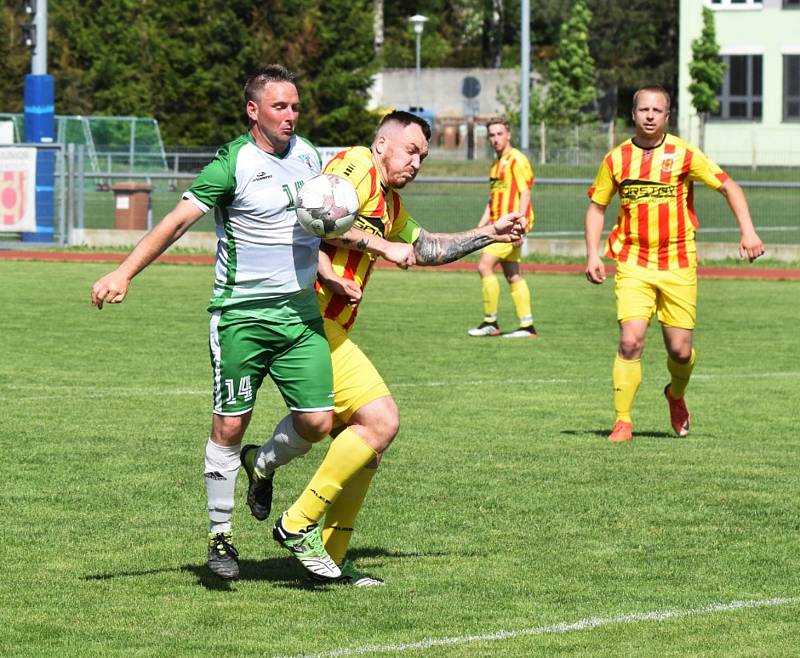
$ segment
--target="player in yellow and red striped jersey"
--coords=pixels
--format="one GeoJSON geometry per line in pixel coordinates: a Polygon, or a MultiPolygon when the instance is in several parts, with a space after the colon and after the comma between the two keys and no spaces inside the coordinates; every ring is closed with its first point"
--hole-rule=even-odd
{"type": "MultiPolygon", "coordinates": [[[[512,146],[509,122],[503,117],[493,117],[486,124],[488,137],[497,157],[490,170],[490,197],[478,225],[482,226],[495,221],[506,212],[521,212],[526,220],[526,233],[532,229],[534,221],[531,192],[534,181],[533,170],[527,157],[520,151],[512,146]]],[[[500,290],[497,277],[494,272],[496,266],[500,264],[510,288],[512,299],[519,322],[519,329],[502,334],[505,338],[536,337],[531,306],[531,296],[527,283],[520,274],[523,240],[515,244],[494,244],[483,248],[477,269],[481,278],[484,317],[480,325],[468,330],[469,335],[477,337],[501,335],[497,320],[500,290]]]]}
{"type": "MultiPolygon", "coordinates": [[[[399,429],[398,406],[374,365],[348,335],[358,314],[358,307],[377,256],[393,252],[390,260],[401,265],[437,265],[450,262],[492,243],[517,241],[525,234],[520,213],[508,213],[493,224],[458,233],[429,233],[409,216],[398,191],[415,178],[427,153],[431,130],[424,120],[407,112],[395,111],[382,118],[371,148],[353,147],[340,152],[324,170],[346,178],[355,186],[361,204],[354,229],[342,236],[325,242],[319,251],[318,294],[334,372],[334,411],[338,431],[320,467],[296,502],[276,522],[272,536],[292,553],[311,574],[312,579],[343,582],[359,586],[379,585],[382,581],[358,573],[345,557],[357,516],[380,459],[399,429]],[[403,259],[403,249],[408,250],[409,258],[403,259]]],[[[274,438],[260,448],[252,466],[262,478],[270,477],[276,468],[301,453],[292,446],[276,446],[274,438]]]]}
{"type": "Polygon", "coordinates": [[[615,281],[620,338],[612,376],[616,419],[609,441],[626,441],[632,439],[632,407],[641,379],[641,356],[650,319],[655,313],[661,325],[671,380],[663,390],[669,406],[671,426],[679,436],[686,436],[690,428],[690,416],[683,397],[697,358],[692,344],[696,315],[697,281],[696,231],[699,226],[693,203],[693,184],[700,181],[724,196],[739,225],[741,236],[739,255],[753,261],[764,253],[764,247],[754,228],[744,194],[738,185],[698,149],[666,132],[670,107],[669,94],[659,86],[648,86],[637,90],[633,100],[634,136],[607,154],[589,191],[590,204],[585,219],[587,258],[585,273],[590,282],[600,284],[605,278],[605,269],[599,253],[605,210],[616,193],[620,199],[619,216],[607,239],[606,256],[617,261],[615,281]]]}

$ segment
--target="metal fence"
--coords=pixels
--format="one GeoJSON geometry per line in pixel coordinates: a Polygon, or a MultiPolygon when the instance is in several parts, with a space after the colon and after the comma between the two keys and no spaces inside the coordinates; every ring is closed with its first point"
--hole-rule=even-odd
{"type": "MultiPolygon", "coordinates": [[[[152,185],[145,228],[149,228],[175,205],[183,189],[188,187],[198,171],[214,154],[209,152],[166,152],[167,169],[145,172],[118,171],[114,166],[95,171],[87,171],[85,151],[82,146],[68,145],[57,163],[56,207],[58,215],[55,234],[56,243],[62,245],[79,244],[87,229],[111,230],[115,228],[115,194],[111,188],[118,181],[139,181],[152,185]]],[[[488,199],[488,184],[484,176],[422,176],[402,192],[411,215],[428,230],[438,232],[466,230],[476,225],[488,199]]],[[[594,167],[566,168],[573,175],[538,177],[533,192],[533,205],[536,219],[533,236],[539,238],[580,240],[583,235],[583,221],[588,201],[586,193],[591,181],[587,175],[594,167]]],[[[800,245],[800,182],[738,180],[746,192],[756,226],[765,242],[778,245],[800,245]]],[[[737,243],[739,236],[738,226],[722,196],[697,185],[694,203],[700,220],[699,241],[737,243]]],[[[213,218],[210,213],[192,227],[191,231],[210,232],[214,231],[213,218]]],[[[613,224],[618,206],[615,201],[606,213],[606,228],[613,224]]],[[[19,239],[7,233],[4,240],[19,239]]]]}

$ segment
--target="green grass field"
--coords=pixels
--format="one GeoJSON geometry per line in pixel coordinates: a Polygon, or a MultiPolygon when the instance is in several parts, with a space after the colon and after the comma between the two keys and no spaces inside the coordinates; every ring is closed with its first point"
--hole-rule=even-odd
{"type": "MultiPolygon", "coordinates": [[[[210,371],[207,352],[207,303],[213,275],[210,267],[155,265],[138,277],[125,304],[98,312],[89,305],[89,287],[108,265],[0,262],[5,357],[0,365],[0,476],[5,522],[1,547],[0,656],[432,656],[443,658],[482,656],[796,656],[800,625],[800,440],[799,282],[701,280],[697,347],[699,360],[687,399],[695,421],[689,439],[672,437],[662,390],[667,378],[658,329],[651,331],[635,413],[636,440],[620,447],[604,440],[613,420],[610,372],[616,340],[611,282],[593,288],[579,276],[530,275],[540,340],[469,339],[464,331],[480,319],[480,290],[475,273],[378,271],[371,281],[354,336],[383,373],[401,408],[402,427],[376,478],[351,549],[361,568],[388,581],[386,587],[368,590],[307,587],[291,558],[270,539],[269,526],[251,519],[244,501],[246,478],[240,478],[234,523],[242,561],[242,580],[222,585],[205,569],[205,497],[201,461],[210,421],[210,371]]],[[[276,475],[276,512],[290,505],[322,457],[322,446],[276,475]]],[[[271,383],[261,393],[248,440],[262,441],[285,411],[271,383]]],[[[500,322],[510,329],[513,316],[504,285],[500,322]]]]}

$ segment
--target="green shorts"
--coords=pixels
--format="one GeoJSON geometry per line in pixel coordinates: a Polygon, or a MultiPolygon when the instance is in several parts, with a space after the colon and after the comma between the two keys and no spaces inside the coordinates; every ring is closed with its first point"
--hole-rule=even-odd
{"type": "Polygon", "coordinates": [[[269,375],[276,385],[289,409],[295,411],[320,411],[333,409],[333,389],[330,353],[321,318],[283,323],[268,320],[234,310],[217,310],[212,313],[209,339],[211,360],[214,378],[214,413],[221,415],[240,415],[252,409],[259,389],[265,376],[269,375]]]}

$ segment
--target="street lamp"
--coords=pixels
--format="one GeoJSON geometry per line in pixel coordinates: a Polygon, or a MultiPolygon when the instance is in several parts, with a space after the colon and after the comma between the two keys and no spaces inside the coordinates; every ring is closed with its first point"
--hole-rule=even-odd
{"type": "Polygon", "coordinates": [[[417,111],[421,110],[420,99],[420,78],[421,66],[420,62],[421,44],[421,37],[424,29],[424,25],[429,19],[423,15],[417,14],[408,18],[412,25],[416,36],[416,67],[415,74],[416,100],[417,111]]]}

